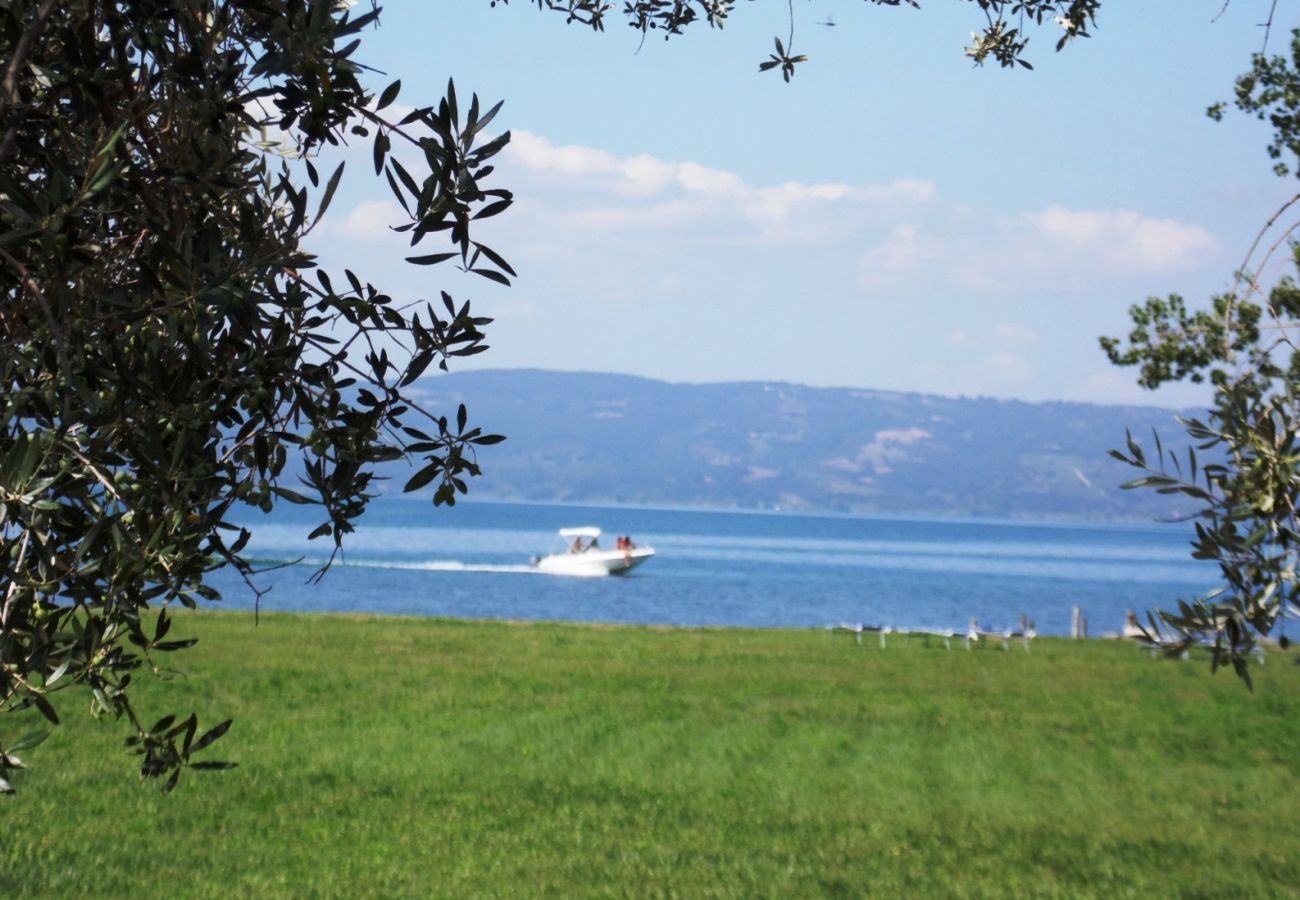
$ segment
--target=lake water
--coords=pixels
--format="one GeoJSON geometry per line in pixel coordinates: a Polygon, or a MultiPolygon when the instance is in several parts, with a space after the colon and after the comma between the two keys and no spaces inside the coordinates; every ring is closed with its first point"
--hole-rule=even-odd
{"type": "MultiPolygon", "coordinates": [[[[972,616],[987,628],[1014,626],[1022,613],[1034,619],[1041,634],[1069,634],[1072,605],[1087,614],[1091,635],[1120,629],[1126,610],[1142,611],[1206,592],[1215,584],[1216,568],[1189,558],[1190,525],[1056,525],[964,520],[880,518],[467,502],[447,510],[413,498],[375,500],[339,559],[318,585],[307,580],[330,550],[329,539],[305,540],[321,515],[317,509],[284,504],[271,516],[245,520],[255,533],[248,552],[264,565],[304,557],[303,563],[263,574],[258,581],[272,590],[262,601],[263,610],[362,612],[456,617],[705,626],[818,627],[843,621],[913,628],[964,629],[972,616]],[[570,578],[539,573],[528,565],[528,558],[562,549],[556,529],[580,524],[603,527],[609,547],[619,533],[656,549],[657,556],[626,577],[570,578]]],[[[236,575],[224,570],[214,577],[230,608],[252,608],[253,598],[236,575]]]]}

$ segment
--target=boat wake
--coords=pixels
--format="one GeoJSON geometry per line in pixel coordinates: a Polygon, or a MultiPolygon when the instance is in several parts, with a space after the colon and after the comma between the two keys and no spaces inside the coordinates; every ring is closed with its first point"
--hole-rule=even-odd
{"type": "MultiPolygon", "coordinates": [[[[526,564],[505,564],[475,563],[453,560],[402,561],[336,559],[330,567],[336,569],[371,569],[450,572],[536,574],[537,568],[526,564]]],[[[255,568],[264,569],[284,567],[318,569],[327,563],[325,559],[295,558],[273,559],[261,558],[252,561],[255,568]]]]}

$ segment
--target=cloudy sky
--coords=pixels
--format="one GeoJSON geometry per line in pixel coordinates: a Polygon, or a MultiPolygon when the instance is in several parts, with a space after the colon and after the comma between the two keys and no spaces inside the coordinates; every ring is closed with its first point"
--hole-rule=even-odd
{"type": "MultiPolygon", "coordinates": [[[[1180,293],[1196,304],[1227,285],[1259,228],[1292,186],[1271,174],[1265,127],[1238,114],[1217,125],[1203,114],[1209,103],[1229,97],[1233,79],[1260,46],[1267,0],[1153,0],[1105,3],[1094,36],[1055,54],[1055,27],[1033,34],[1030,72],[972,68],[962,51],[980,16],[973,3],[932,0],[919,11],[848,0],[795,0],[795,48],[812,56],[790,84],[756,70],[776,35],[789,31],[786,2],[741,3],[724,31],[695,28],[679,38],[639,40],[614,17],[606,34],[594,34],[521,0],[493,7],[489,0],[389,0],[379,30],[368,34],[360,58],[378,69],[376,90],[400,76],[403,104],[435,103],[452,75],[461,94],[506,102],[494,125],[514,133],[492,182],[515,191],[516,205],[476,235],[509,258],[520,276],[509,290],[449,267],[407,267],[405,240],[387,228],[401,221],[382,181],[369,178],[367,144],[314,240],[326,266],[355,268],[398,297],[434,296],[444,288],[494,318],[489,351],[465,366],[621,372],[683,382],[756,380],[1021,399],[1180,404],[1203,400],[1200,390],[1139,391],[1131,371],[1112,368],[1098,348],[1097,336],[1127,332],[1127,307],[1153,294],[1180,293]]],[[[1271,39],[1277,51],[1291,23],[1283,22],[1271,39]]]]}

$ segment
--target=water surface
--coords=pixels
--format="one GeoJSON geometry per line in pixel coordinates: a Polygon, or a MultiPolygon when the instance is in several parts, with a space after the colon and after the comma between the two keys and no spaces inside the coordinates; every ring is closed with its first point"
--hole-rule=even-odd
{"type": "MultiPolygon", "coordinates": [[[[1128,609],[1143,610],[1200,594],[1214,585],[1215,567],[1189,559],[1189,526],[1056,525],[966,520],[882,518],[467,502],[448,510],[414,499],[382,499],[375,502],[321,583],[309,583],[310,574],[329,556],[329,539],[305,540],[320,515],[314,508],[282,506],[271,516],[246,519],[254,534],[249,551],[266,565],[302,558],[304,562],[260,576],[270,589],[262,608],[285,611],[340,611],[463,617],[706,626],[816,627],[842,621],[916,628],[963,628],[973,616],[986,628],[1015,626],[1022,613],[1034,619],[1041,634],[1067,634],[1075,604],[1088,616],[1092,634],[1118,630],[1128,609]],[[606,529],[608,546],[619,533],[656,548],[658,555],[627,577],[583,579],[541,574],[528,565],[529,557],[559,550],[558,527],[593,524],[606,529]]],[[[250,608],[253,597],[231,572],[215,576],[229,607],[250,608]]]]}

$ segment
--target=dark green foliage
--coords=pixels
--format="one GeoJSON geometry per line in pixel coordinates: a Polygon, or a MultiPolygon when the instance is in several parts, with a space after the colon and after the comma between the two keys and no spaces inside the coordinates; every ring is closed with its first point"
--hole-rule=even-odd
{"type": "MultiPolygon", "coordinates": [[[[330,536],[336,549],[373,493],[373,466],[405,455],[422,458],[421,483],[434,482],[436,503],[452,503],[478,469],[473,448],[498,439],[469,426],[463,406],[453,421],[420,409],[401,390],[430,365],[483,350],[482,319],[448,295],[405,308],[350,270],[340,290],[299,243],[326,211],[345,171],[340,163],[323,179],[316,166],[347,137],[374,140],[374,164],[409,215],[399,228],[415,246],[430,236],[448,238],[451,252],[413,258],[423,265],[454,257],[463,269],[505,284],[514,272],[500,255],[471,238],[471,220],[497,214],[511,204],[510,192],[481,186],[509,134],[489,139],[483,132],[498,109],[482,110],[476,96],[462,113],[453,86],[437,107],[420,107],[396,122],[382,116],[401,88],[390,84],[372,110],[357,58],[360,36],[380,11],[312,0],[103,3],[16,0],[0,5],[0,292],[0,712],[32,707],[56,725],[55,693],[74,684],[89,690],[93,711],[129,719],[143,774],[170,789],[181,769],[222,765],[190,761],[229,726],[199,730],[197,719],[166,716],[147,728],[128,699],[132,676],[144,666],[162,672],[160,658],[193,642],[166,640],[166,615],[149,631],[141,624],[146,608],[217,598],[204,576],[222,564],[253,574],[241,551],[249,535],[225,522],[238,503],[269,509],[277,500],[320,505],[321,522],[313,537],[330,536]],[[410,143],[424,168],[415,176],[390,152],[394,141],[410,143]],[[291,456],[301,477],[288,484],[282,475],[291,456]]],[[[14,765],[16,744],[0,737],[0,776],[14,765]]]]}

